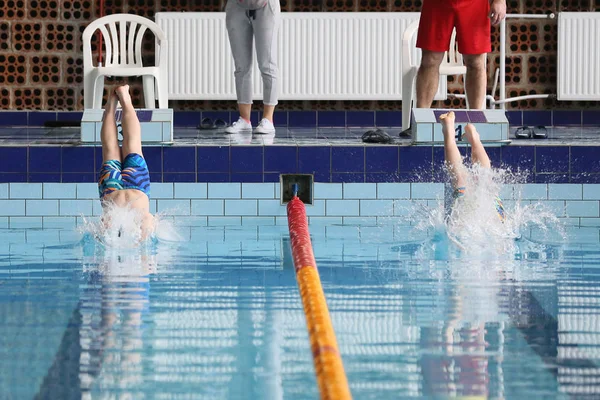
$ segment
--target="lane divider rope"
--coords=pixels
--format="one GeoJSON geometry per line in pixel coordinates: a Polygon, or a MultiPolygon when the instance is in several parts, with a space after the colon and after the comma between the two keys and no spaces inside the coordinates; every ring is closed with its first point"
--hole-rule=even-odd
{"type": "Polygon", "coordinates": [[[343,400],[352,398],[335,335],[321,283],[311,243],[307,217],[304,203],[296,196],[287,205],[288,224],[291,242],[291,246],[297,281],[304,309],[317,382],[322,399],[343,400]]]}

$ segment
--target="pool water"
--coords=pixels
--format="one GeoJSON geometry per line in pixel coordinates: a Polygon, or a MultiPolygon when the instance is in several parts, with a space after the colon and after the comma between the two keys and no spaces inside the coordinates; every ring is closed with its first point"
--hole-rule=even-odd
{"type": "MultiPolygon", "coordinates": [[[[5,229],[0,231],[0,384],[3,398],[71,399],[103,396],[124,398],[315,399],[318,393],[306,329],[285,227],[180,227],[184,243],[160,243],[144,249],[111,249],[74,230],[5,229]]],[[[515,243],[514,252],[496,257],[461,254],[442,234],[400,225],[391,230],[376,227],[313,227],[313,246],[353,398],[357,399],[383,399],[448,397],[511,398],[593,398],[599,395],[600,329],[600,252],[598,228],[567,228],[567,240],[558,240],[534,231],[515,243]]]]}

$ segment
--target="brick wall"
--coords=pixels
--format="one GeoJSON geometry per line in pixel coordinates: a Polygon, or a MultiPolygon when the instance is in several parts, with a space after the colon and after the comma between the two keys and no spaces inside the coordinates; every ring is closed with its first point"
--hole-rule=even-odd
{"type": "MultiPolygon", "coordinates": [[[[76,0],[70,1],[48,0],[0,0],[0,109],[57,110],[80,110],[83,106],[82,83],[82,49],[81,34],[86,25],[100,14],[100,0],[76,0]]],[[[510,21],[507,28],[507,88],[510,95],[556,92],[556,61],[557,31],[556,20],[510,21]]],[[[390,11],[397,12],[420,11],[421,0],[281,0],[283,11],[321,12],[336,11],[350,12],[369,11],[390,11]]],[[[128,12],[152,18],[156,12],[171,11],[222,11],[226,0],[105,0],[105,14],[128,12]]],[[[596,0],[508,0],[508,13],[538,13],[568,11],[600,11],[600,3],[596,0]]],[[[286,110],[310,109],[315,110],[396,110],[400,108],[400,101],[285,101],[280,104],[279,109],[286,110]]],[[[531,100],[512,104],[510,108],[599,108],[598,102],[557,102],[540,100],[531,100]]],[[[235,110],[235,101],[175,101],[170,104],[176,109],[235,110]]],[[[141,81],[130,80],[137,105],[141,105],[141,81]]],[[[499,60],[495,54],[491,54],[488,63],[490,82],[499,60]]],[[[462,83],[457,81],[450,84],[450,91],[462,92],[462,83]]],[[[498,51],[498,29],[493,29],[494,53],[498,51]]],[[[462,106],[462,102],[456,99],[437,106],[462,106]]],[[[152,56],[153,46],[149,40],[144,47],[147,56],[152,56]]],[[[108,87],[121,81],[106,82],[108,87]]]]}

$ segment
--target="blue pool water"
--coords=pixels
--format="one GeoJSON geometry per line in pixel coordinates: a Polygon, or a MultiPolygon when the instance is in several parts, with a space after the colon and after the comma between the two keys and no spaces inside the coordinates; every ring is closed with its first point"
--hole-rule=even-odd
{"type": "MultiPolygon", "coordinates": [[[[180,228],[185,241],[179,244],[160,243],[146,250],[105,249],[77,231],[66,229],[43,230],[27,229],[0,230],[0,385],[3,398],[71,399],[99,395],[129,398],[310,399],[319,398],[305,324],[285,227],[180,228]]],[[[312,227],[315,254],[350,386],[355,399],[381,399],[481,396],[493,398],[594,398],[600,392],[599,373],[600,352],[599,229],[569,228],[566,242],[538,232],[524,234],[512,253],[495,257],[460,254],[442,235],[415,231],[409,226],[396,226],[393,236],[378,227],[312,227]]]]}

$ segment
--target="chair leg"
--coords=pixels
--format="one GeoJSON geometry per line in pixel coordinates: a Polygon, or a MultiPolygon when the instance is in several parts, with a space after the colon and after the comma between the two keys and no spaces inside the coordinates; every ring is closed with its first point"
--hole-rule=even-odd
{"type": "Polygon", "coordinates": [[[158,107],[162,109],[168,109],[168,83],[166,77],[161,76],[157,78],[157,91],[158,103],[158,107]]]}
{"type": "Polygon", "coordinates": [[[93,100],[92,108],[96,109],[100,109],[102,108],[102,104],[104,85],[104,76],[99,76],[94,83],[93,100]]]}
{"type": "Polygon", "coordinates": [[[155,77],[151,75],[143,76],[143,88],[145,103],[145,107],[149,109],[155,108],[155,77]]]}
{"type": "Polygon", "coordinates": [[[410,120],[413,100],[414,84],[415,79],[417,75],[411,74],[403,77],[402,90],[402,129],[403,131],[409,128],[410,124],[410,120]]]}
{"type": "Polygon", "coordinates": [[[463,76],[463,88],[465,95],[466,108],[469,109],[470,109],[470,106],[468,98],[467,90],[466,85],[467,76],[465,73],[463,76]]]}
{"type": "Polygon", "coordinates": [[[84,76],[84,80],[83,84],[84,90],[84,109],[88,109],[93,108],[94,98],[94,82],[92,82],[90,77],[84,76]]]}

